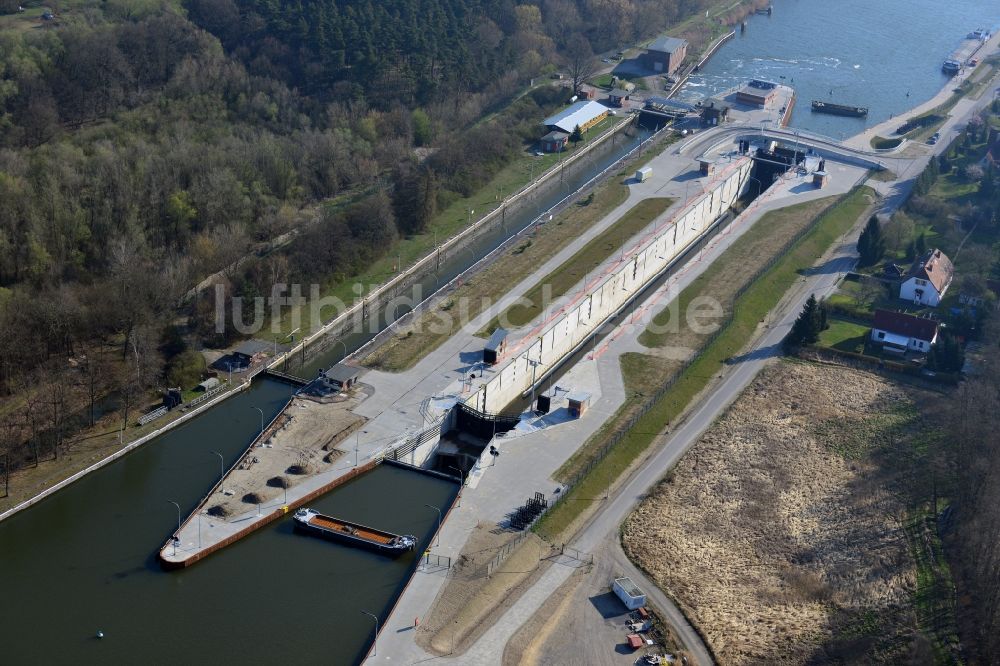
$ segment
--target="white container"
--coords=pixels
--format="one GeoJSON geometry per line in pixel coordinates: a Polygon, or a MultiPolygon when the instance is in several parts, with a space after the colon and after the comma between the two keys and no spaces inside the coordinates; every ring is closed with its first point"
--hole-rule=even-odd
{"type": "Polygon", "coordinates": [[[635,175],[635,179],[639,182],[645,182],[651,177],[652,173],[652,167],[644,167],[636,171],[635,175]]]}
{"type": "Polygon", "coordinates": [[[642,593],[636,585],[627,577],[615,578],[612,585],[613,591],[629,610],[636,610],[646,604],[646,595],[642,593]]]}

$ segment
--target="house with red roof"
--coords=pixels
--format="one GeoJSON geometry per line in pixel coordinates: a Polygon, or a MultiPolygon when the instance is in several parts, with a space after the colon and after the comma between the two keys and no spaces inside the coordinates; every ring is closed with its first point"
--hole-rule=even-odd
{"type": "Polygon", "coordinates": [[[939,324],[936,320],[904,313],[877,309],[874,314],[874,318],[871,336],[873,343],[882,345],[884,351],[895,353],[904,354],[908,351],[923,353],[928,353],[932,345],[937,342],[939,330],[939,324]]]}

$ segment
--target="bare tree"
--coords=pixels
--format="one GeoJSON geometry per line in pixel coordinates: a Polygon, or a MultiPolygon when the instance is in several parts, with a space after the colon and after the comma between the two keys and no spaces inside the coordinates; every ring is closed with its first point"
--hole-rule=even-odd
{"type": "Polygon", "coordinates": [[[578,33],[571,36],[567,41],[565,53],[568,70],[572,83],[574,94],[578,93],[582,84],[593,75],[597,67],[597,60],[587,39],[584,35],[578,33]]]}

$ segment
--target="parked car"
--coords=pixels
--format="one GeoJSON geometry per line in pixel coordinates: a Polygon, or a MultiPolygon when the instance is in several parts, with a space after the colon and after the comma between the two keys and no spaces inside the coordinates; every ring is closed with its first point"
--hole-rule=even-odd
{"type": "Polygon", "coordinates": [[[609,58],[603,58],[602,61],[603,63],[607,64],[611,63],[611,59],[609,58]]]}

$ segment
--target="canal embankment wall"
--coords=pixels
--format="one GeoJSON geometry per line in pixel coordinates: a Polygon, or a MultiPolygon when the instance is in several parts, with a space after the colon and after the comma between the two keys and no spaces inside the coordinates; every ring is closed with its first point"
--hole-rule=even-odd
{"type": "Polygon", "coordinates": [[[532,386],[587,340],[624,307],[693,243],[697,242],[732,205],[748,184],[753,161],[744,157],[731,163],[707,189],[672,218],[667,215],[652,224],[656,230],[633,250],[624,254],[618,265],[608,274],[597,277],[569,302],[555,318],[540,324],[516,343],[514,355],[484,384],[464,402],[480,412],[497,413],[528,392],[532,386]]]}

